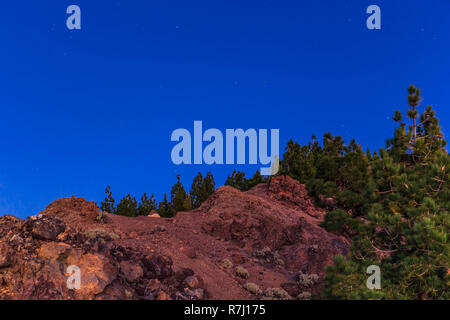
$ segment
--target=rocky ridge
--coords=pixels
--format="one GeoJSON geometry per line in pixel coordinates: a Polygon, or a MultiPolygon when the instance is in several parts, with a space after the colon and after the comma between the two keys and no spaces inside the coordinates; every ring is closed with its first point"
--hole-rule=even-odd
{"type": "Polygon", "coordinates": [[[327,232],[319,226],[325,211],[314,206],[304,186],[288,177],[276,177],[266,184],[259,185],[246,193],[227,186],[221,187],[198,209],[188,212],[178,212],[175,218],[160,218],[156,215],[131,218],[102,213],[94,203],[75,197],[56,200],[38,215],[22,220],[12,216],[0,216],[0,299],[144,299],[148,300],[193,299],[309,299],[313,295],[320,295],[325,269],[336,254],[347,254],[348,244],[343,238],[327,232]],[[70,265],[80,269],[81,283],[80,288],[71,288],[68,284],[70,265]]]}

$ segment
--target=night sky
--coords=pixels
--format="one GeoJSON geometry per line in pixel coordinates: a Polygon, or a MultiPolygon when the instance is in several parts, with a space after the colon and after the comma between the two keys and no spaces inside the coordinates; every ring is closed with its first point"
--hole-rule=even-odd
{"type": "Polygon", "coordinates": [[[220,186],[234,169],[242,170],[251,176],[261,165],[173,165],[170,155],[175,143],[170,141],[171,133],[179,127],[192,131],[194,120],[201,120],[205,131],[209,128],[280,129],[280,150],[291,138],[303,144],[308,142],[313,134],[320,137],[327,132],[360,142],[364,148],[377,149],[383,146],[395,127],[391,117],[395,109],[407,110],[406,88],[412,83],[423,89],[423,106],[433,104],[446,134],[450,127],[450,4],[449,0],[423,1],[381,1],[345,0],[312,1],[216,0],[166,1],[43,0],[39,1],[3,0],[0,5],[0,214],[13,214],[21,217],[36,214],[56,198],[74,195],[98,202],[103,199],[105,186],[110,185],[116,200],[129,193],[139,198],[143,192],[154,193],[160,201],[164,193],[168,194],[179,172],[187,189],[197,172],[211,171],[220,186]],[[66,8],[74,3],[82,9],[81,30],[68,30],[66,8]],[[366,8],[374,3],[381,8],[381,30],[368,30],[366,8]]]}

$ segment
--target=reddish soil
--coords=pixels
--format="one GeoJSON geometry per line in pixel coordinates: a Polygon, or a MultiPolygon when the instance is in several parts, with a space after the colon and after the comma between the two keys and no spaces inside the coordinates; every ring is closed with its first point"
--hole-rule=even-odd
{"type": "Polygon", "coordinates": [[[319,226],[325,212],[315,206],[308,196],[304,186],[288,177],[277,177],[244,193],[230,187],[221,187],[198,209],[188,212],[178,212],[175,218],[141,217],[131,218],[107,214],[98,222],[99,210],[95,204],[75,197],[56,200],[37,216],[23,220],[10,216],[0,217],[0,299],[247,299],[276,298],[297,299],[299,294],[307,292],[320,295],[325,270],[336,254],[347,254],[348,245],[344,239],[327,232],[319,226]],[[77,290],[67,288],[67,277],[66,270],[69,265],[78,265],[81,271],[81,288],[77,290]],[[243,287],[247,283],[255,283],[260,290],[247,290],[243,287]],[[271,292],[270,288],[276,288],[274,296],[271,292]]]}

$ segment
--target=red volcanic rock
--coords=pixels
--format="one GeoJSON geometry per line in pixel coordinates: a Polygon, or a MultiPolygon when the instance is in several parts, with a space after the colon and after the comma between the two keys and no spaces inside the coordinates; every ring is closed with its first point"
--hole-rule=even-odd
{"type": "Polygon", "coordinates": [[[10,264],[10,259],[11,255],[9,247],[5,243],[1,243],[0,241],[0,268],[8,267],[10,264]]]}
{"type": "Polygon", "coordinates": [[[64,232],[66,227],[64,222],[61,220],[51,216],[39,216],[41,217],[29,219],[23,227],[28,228],[34,238],[44,240],[49,240],[53,241],[56,240],[57,236],[63,232],[64,232]]]}
{"type": "Polygon", "coordinates": [[[127,281],[131,283],[137,282],[143,275],[143,269],[138,265],[133,264],[127,261],[122,261],[120,264],[120,269],[124,276],[127,281]]]}
{"type": "Polygon", "coordinates": [[[310,198],[306,189],[305,185],[301,184],[297,181],[288,176],[282,176],[271,179],[268,184],[261,184],[252,189],[248,193],[267,197],[276,202],[280,203],[281,205],[290,207],[296,210],[300,210],[313,217],[322,218],[326,212],[323,209],[315,207],[312,198],[310,198]]]}
{"type": "Polygon", "coordinates": [[[151,219],[145,216],[130,218],[104,213],[106,219],[97,219],[100,212],[95,203],[74,197],[55,200],[39,215],[23,220],[9,216],[0,217],[0,299],[158,299],[162,300],[179,299],[259,299],[243,287],[246,282],[255,284],[263,291],[272,288],[285,288],[294,299],[305,290],[311,293],[320,294],[325,269],[336,254],[346,254],[348,246],[345,240],[327,232],[319,226],[324,213],[322,209],[315,207],[304,186],[289,177],[277,177],[244,193],[227,186],[219,188],[200,208],[189,212],[179,212],[174,219],[155,217],[151,219]],[[69,266],[78,266],[81,273],[81,285],[79,289],[68,289],[67,284],[69,266]],[[248,271],[248,278],[244,281],[237,276],[235,270],[239,267],[248,271]],[[297,279],[310,277],[314,280],[305,288],[297,279]],[[233,268],[222,267],[225,258],[233,262],[233,268]]]}

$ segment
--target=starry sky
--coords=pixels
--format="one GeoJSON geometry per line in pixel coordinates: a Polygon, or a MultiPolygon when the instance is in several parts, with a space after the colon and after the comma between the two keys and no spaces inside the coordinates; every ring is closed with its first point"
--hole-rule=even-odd
{"type": "Polygon", "coordinates": [[[291,138],[303,144],[314,134],[320,137],[327,132],[349,139],[356,138],[364,148],[376,149],[384,146],[394,127],[391,117],[395,109],[406,110],[407,85],[414,84],[423,89],[424,105],[433,104],[445,132],[450,128],[449,90],[450,58],[450,2],[446,0],[425,1],[349,0],[293,1],[243,0],[90,1],[84,0],[3,0],[0,5],[0,215],[13,214],[22,217],[36,214],[56,198],[74,195],[98,202],[103,199],[105,186],[110,185],[116,200],[129,193],[139,198],[145,192],[155,195],[160,200],[170,189],[179,173],[187,189],[197,172],[212,171],[219,186],[235,168],[252,175],[260,165],[173,165],[170,155],[173,144],[169,137],[176,128],[186,128],[192,132],[194,120],[202,120],[204,129],[251,128],[280,129],[280,150],[291,138]],[[81,30],[68,30],[66,8],[74,3],[81,8],[81,30]],[[381,30],[368,30],[366,8],[374,3],[381,8],[381,30]]]}

